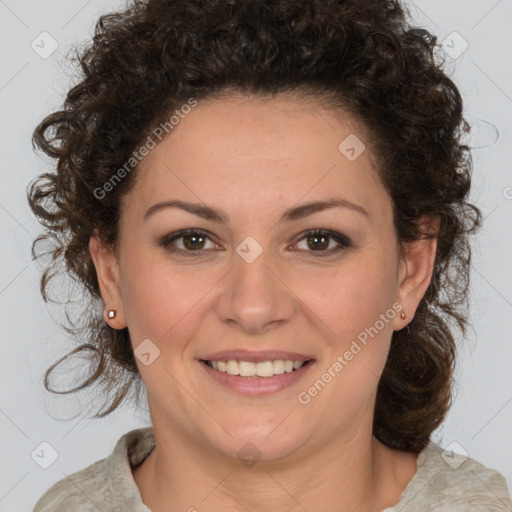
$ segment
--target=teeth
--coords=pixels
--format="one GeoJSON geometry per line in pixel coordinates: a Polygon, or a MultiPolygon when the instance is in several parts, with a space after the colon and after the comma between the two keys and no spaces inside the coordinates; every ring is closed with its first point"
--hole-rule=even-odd
{"type": "Polygon", "coordinates": [[[285,373],[289,373],[298,369],[306,363],[304,361],[281,360],[258,362],[257,363],[246,361],[229,360],[227,361],[209,361],[210,365],[216,370],[233,375],[239,375],[243,377],[259,377],[266,378],[285,373]]]}
{"type": "Polygon", "coordinates": [[[226,372],[230,374],[231,375],[238,375],[240,374],[238,362],[233,360],[228,360],[226,366],[226,372]]]}
{"type": "Polygon", "coordinates": [[[274,374],[281,374],[285,372],[285,364],[283,360],[277,360],[273,362],[273,370],[274,374]]]}
{"type": "Polygon", "coordinates": [[[250,362],[240,361],[238,364],[240,376],[247,377],[253,376],[256,375],[256,364],[252,362],[250,362]]]}
{"type": "Polygon", "coordinates": [[[274,374],[274,365],[272,361],[267,361],[263,362],[259,362],[255,364],[255,372],[257,376],[262,377],[272,377],[274,374]]]}

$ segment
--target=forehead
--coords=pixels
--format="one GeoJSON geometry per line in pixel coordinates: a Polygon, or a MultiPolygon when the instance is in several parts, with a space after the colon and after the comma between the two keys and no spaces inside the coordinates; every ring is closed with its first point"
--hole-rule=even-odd
{"type": "Polygon", "coordinates": [[[166,138],[150,151],[141,163],[134,189],[130,193],[132,201],[147,207],[152,203],[178,197],[191,200],[244,206],[248,209],[298,203],[302,199],[309,201],[340,195],[353,202],[364,204],[377,215],[387,215],[389,211],[389,198],[379,178],[362,128],[350,115],[298,97],[265,98],[239,95],[200,101],[183,116],[166,138]]]}

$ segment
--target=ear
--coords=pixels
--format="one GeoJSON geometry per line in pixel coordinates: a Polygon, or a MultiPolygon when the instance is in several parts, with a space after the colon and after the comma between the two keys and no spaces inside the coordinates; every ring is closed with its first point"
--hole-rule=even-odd
{"type": "Polygon", "coordinates": [[[93,262],[95,266],[102,298],[105,305],[104,316],[106,322],[114,329],[121,329],[126,327],[122,298],[119,274],[119,265],[113,248],[107,245],[96,234],[90,237],[89,245],[89,249],[93,262]],[[108,318],[108,311],[112,309],[116,311],[115,319],[108,318]]]}
{"type": "Polygon", "coordinates": [[[411,322],[420,303],[431,281],[436,256],[437,244],[437,236],[440,225],[440,217],[432,215],[425,215],[418,222],[422,233],[436,235],[431,238],[417,240],[405,244],[399,267],[399,274],[397,300],[402,306],[402,311],[407,315],[403,320],[399,315],[395,316],[395,330],[400,330],[411,322]]]}

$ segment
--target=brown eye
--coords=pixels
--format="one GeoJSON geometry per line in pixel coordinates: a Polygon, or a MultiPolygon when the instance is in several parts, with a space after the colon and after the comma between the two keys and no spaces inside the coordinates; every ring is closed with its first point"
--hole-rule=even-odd
{"type": "Polygon", "coordinates": [[[308,246],[314,250],[316,250],[327,249],[329,245],[329,236],[323,235],[322,234],[318,235],[314,234],[315,235],[308,235],[307,240],[308,246]]]}
{"type": "Polygon", "coordinates": [[[315,253],[314,256],[328,256],[341,251],[352,247],[352,244],[349,238],[339,233],[322,230],[314,230],[305,233],[303,237],[297,242],[305,241],[306,245],[305,251],[315,253]],[[330,247],[332,241],[337,243],[330,247]]]}
{"type": "Polygon", "coordinates": [[[164,236],[158,244],[172,252],[185,253],[190,253],[187,255],[200,256],[201,252],[209,249],[213,247],[206,247],[207,241],[209,241],[215,248],[216,244],[212,242],[209,235],[205,232],[201,230],[190,229],[188,230],[184,230],[164,236]],[[179,243],[178,243],[181,239],[181,248],[179,243]],[[194,254],[195,251],[199,254],[194,254]]]}
{"type": "MultiPolygon", "coordinates": [[[[217,244],[213,242],[209,234],[203,230],[187,229],[164,236],[158,244],[171,252],[181,254],[188,256],[200,256],[211,249],[221,249],[217,244]],[[209,241],[213,245],[206,247],[209,241]]],[[[304,240],[307,247],[299,249],[302,252],[310,253],[314,256],[329,256],[352,247],[352,244],[349,238],[342,234],[335,232],[323,230],[313,230],[304,233],[302,237],[296,244],[300,243],[304,240]],[[330,246],[334,240],[334,246],[330,246]]]]}
{"type": "Polygon", "coordinates": [[[183,245],[188,249],[192,250],[203,249],[206,237],[200,234],[195,233],[193,234],[187,234],[182,236],[183,240],[183,245]]]}

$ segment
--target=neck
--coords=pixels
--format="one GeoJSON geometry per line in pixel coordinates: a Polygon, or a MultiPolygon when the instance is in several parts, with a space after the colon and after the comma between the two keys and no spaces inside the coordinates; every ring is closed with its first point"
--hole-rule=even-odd
{"type": "Polygon", "coordinates": [[[263,512],[275,507],[284,512],[311,510],[331,510],[339,512],[379,512],[396,504],[405,488],[416,471],[416,455],[390,449],[371,436],[371,431],[360,429],[351,437],[345,436],[334,439],[329,443],[309,447],[290,457],[276,461],[259,461],[252,465],[242,464],[238,459],[228,458],[205,449],[199,450],[197,440],[175,432],[170,434],[166,429],[160,430],[155,424],[156,447],[142,465],[133,470],[134,479],[141,492],[142,500],[153,512],[168,511],[195,511],[206,512],[226,509],[241,512],[263,512]]]}

